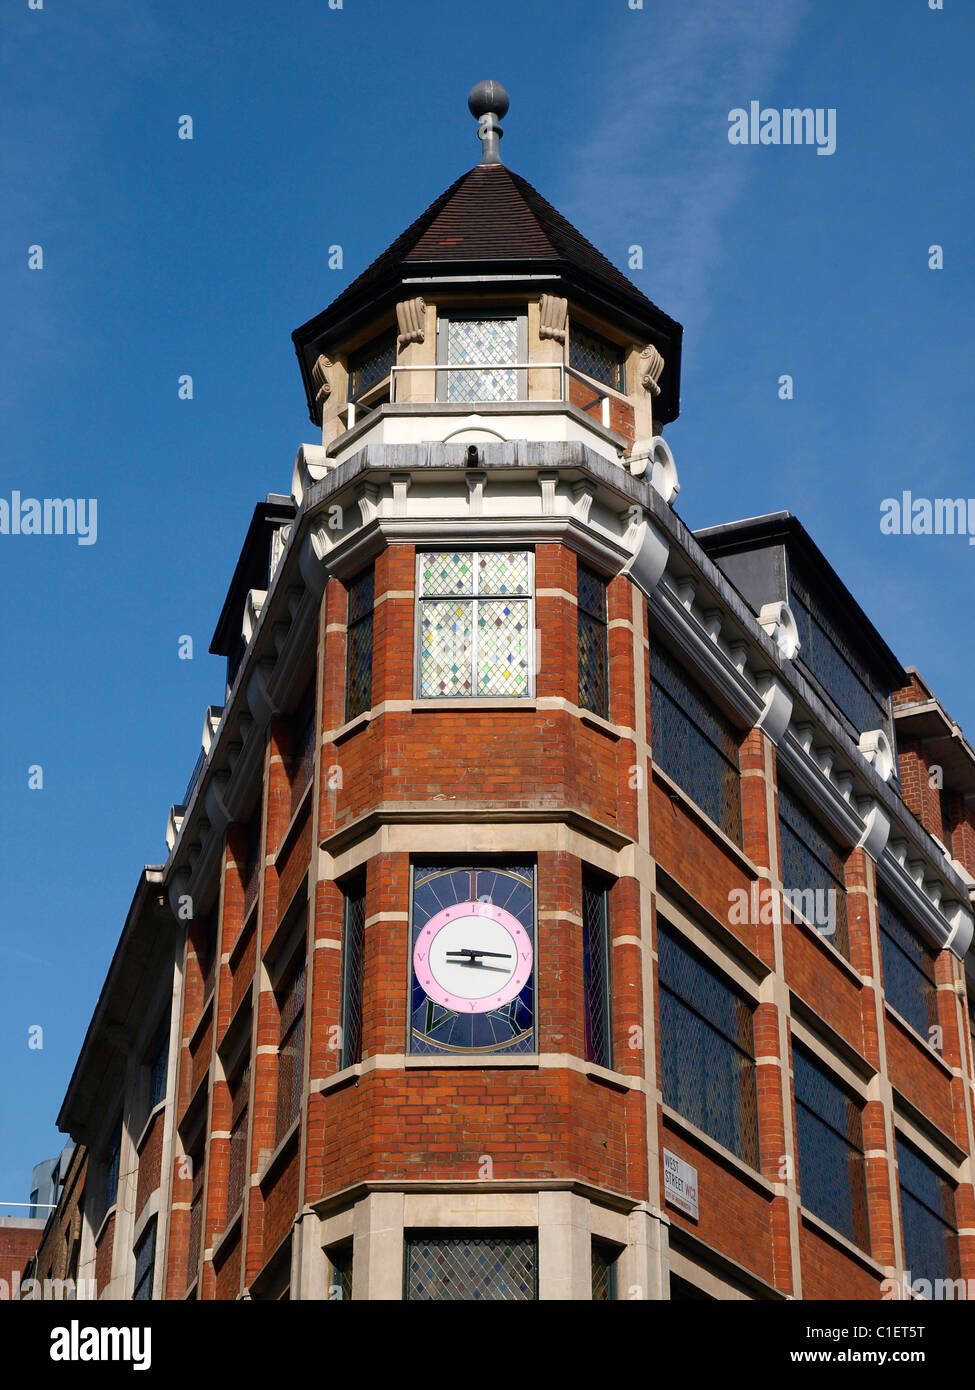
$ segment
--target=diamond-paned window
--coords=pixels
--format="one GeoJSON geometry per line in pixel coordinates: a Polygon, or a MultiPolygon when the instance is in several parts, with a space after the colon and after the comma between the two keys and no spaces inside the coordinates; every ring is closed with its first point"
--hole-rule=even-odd
{"type": "Polygon", "coordinates": [[[896,1144],[904,1238],[906,1267],[912,1283],[916,1280],[956,1279],[960,1276],[958,1236],[954,1186],[934,1164],[898,1135],[896,1144]]]}
{"type": "Polygon", "coordinates": [[[582,894],[582,940],[586,1060],[608,1067],[612,1064],[608,934],[608,893],[605,883],[594,875],[587,873],[583,875],[582,894]]]}
{"type": "Polygon", "coordinates": [[[348,592],[346,719],[352,719],[371,708],[372,698],[373,621],[374,599],[374,570],[371,565],[350,584],[348,592]]]}
{"type": "Polygon", "coordinates": [[[329,1298],[334,1301],[350,1301],[352,1296],[353,1262],[353,1246],[350,1242],[330,1249],[327,1253],[331,1271],[329,1298]]]}
{"type": "Polygon", "coordinates": [[[505,369],[505,365],[518,362],[519,318],[513,317],[448,318],[441,322],[440,361],[455,369],[440,375],[444,384],[438,391],[438,396],[449,401],[513,401],[518,399],[519,391],[518,372],[512,368],[505,369]],[[456,370],[468,363],[472,364],[472,370],[456,370]]]}
{"type": "Polygon", "coordinates": [[[425,553],[418,556],[418,663],[417,696],[423,698],[526,696],[531,695],[533,642],[532,559],[530,552],[458,552],[425,553]]]}
{"type": "Polygon", "coordinates": [[[231,1107],[231,1119],[227,1187],[227,1204],[226,1215],[228,1222],[242,1203],[247,1165],[247,1149],[250,1061],[249,1056],[229,1084],[231,1107]]]}
{"type": "Polygon", "coordinates": [[[740,779],[737,736],[734,727],[710,697],[658,641],[653,641],[650,654],[651,676],[651,727],[653,759],[729,837],[740,845],[742,834],[740,779]]]}
{"type": "Polygon", "coordinates": [[[862,1108],[828,1073],[821,1064],[798,1047],[793,1049],[800,1196],[803,1205],[868,1253],[870,1245],[862,1128],[862,1108]]]}
{"type": "Polygon", "coordinates": [[[379,382],[389,375],[396,358],[397,343],[395,330],[378,337],[350,355],[348,364],[349,378],[349,401],[357,401],[379,382]]]}
{"type": "Polygon", "coordinates": [[[578,702],[580,707],[603,717],[608,716],[608,654],[607,589],[606,580],[579,561],[577,569],[578,659],[578,702]]]}
{"type": "Polygon", "coordinates": [[[618,1255],[617,1249],[598,1239],[593,1239],[591,1243],[591,1280],[593,1301],[612,1301],[616,1299],[616,1262],[618,1255]]]}
{"type": "Polygon", "coordinates": [[[570,327],[569,340],[569,365],[575,370],[621,393],[625,390],[625,360],[623,348],[598,334],[573,323],[570,327]]]}
{"type": "Polygon", "coordinates": [[[306,977],[305,960],[302,956],[281,990],[278,991],[279,1020],[278,1072],[275,1141],[280,1142],[299,1115],[301,1102],[304,1026],[304,1010],[306,977]]]}
{"type": "Polygon", "coordinates": [[[407,1243],[407,1299],[413,1301],[532,1301],[537,1299],[537,1239],[516,1235],[471,1235],[455,1237],[412,1237],[407,1243]]]}
{"type": "Polygon", "coordinates": [[[754,1006],[661,923],[658,927],[658,957],[663,1101],[757,1170],[759,1164],[756,1073],[753,1018],[754,1006]]]}
{"type": "Polygon", "coordinates": [[[847,904],[844,873],[844,857],[839,846],[785,783],[779,785],[778,800],[783,889],[788,910],[799,912],[848,959],[850,953],[847,904]]]}
{"type": "Polygon", "coordinates": [[[348,1067],[361,1061],[362,1034],[365,910],[365,881],[361,878],[346,892],[343,951],[343,1008],[341,1066],[348,1067]]]}
{"type": "Polygon", "coordinates": [[[935,971],[935,953],[884,895],[878,897],[881,956],[885,997],[894,1009],[923,1037],[928,1038],[930,1028],[938,1023],[937,990],[935,971]]]}

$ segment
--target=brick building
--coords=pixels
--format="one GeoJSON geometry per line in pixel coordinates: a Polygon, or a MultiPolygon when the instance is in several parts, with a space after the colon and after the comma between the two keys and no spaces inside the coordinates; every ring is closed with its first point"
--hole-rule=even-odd
{"type": "Polygon", "coordinates": [[[200,758],[183,802],[170,811],[166,865],[145,871],[58,1122],[88,1155],[79,1267],[106,1297],[188,1299],[772,1299],[880,1298],[890,1284],[975,1276],[971,1010],[968,993],[975,844],[975,756],[917,675],[907,673],[796,519],[784,513],[692,534],[674,511],[678,473],[661,431],[678,415],[681,331],[499,157],[503,91],[485,83],[472,94],[483,157],[293,340],[318,441],[299,446],[290,492],[258,504],[210,648],[228,663],[224,704],[207,710],[200,758]]]}

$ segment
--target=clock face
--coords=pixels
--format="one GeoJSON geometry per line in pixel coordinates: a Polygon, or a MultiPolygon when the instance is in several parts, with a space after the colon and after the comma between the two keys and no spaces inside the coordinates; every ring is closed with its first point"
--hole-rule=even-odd
{"type": "Polygon", "coordinates": [[[532,869],[417,869],[414,876],[412,943],[412,1015],[411,1048],[413,1052],[534,1051],[534,889],[532,869]]]}

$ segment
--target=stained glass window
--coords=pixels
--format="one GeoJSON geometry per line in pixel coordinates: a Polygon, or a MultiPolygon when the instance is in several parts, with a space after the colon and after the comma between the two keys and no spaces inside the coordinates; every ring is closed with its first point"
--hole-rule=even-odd
{"type": "Polygon", "coordinates": [[[149,1059],[150,1071],[150,1109],[154,1108],[165,1097],[168,1066],[169,1049],[170,1017],[165,1015],[157,1028],[149,1059]]]}
{"type": "Polygon", "coordinates": [[[658,924],[658,957],[663,1101],[756,1169],[759,1163],[756,1074],[754,1055],[753,1005],[662,924],[658,924]]]}
{"type": "Polygon", "coordinates": [[[343,951],[343,1012],[341,1066],[348,1067],[361,1061],[365,928],[365,880],[361,877],[346,891],[343,951]]]}
{"type": "Polygon", "coordinates": [[[610,995],[609,988],[608,898],[606,884],[593,874],[584,873],[582,887],[582,940],[586,1060],[609,1068],[612,1063],[610,995]]]}
{"type": "Polygon", "coordinates": [[[778,798],[782,877],[786,909],[799,913],[848,959],[850,952],[844,857],[838,844],[812,815],[787,784],[780,783],[778,798]]]}
{"type": "Polygon", "coordinates": [[[927,1039],[930,1028],[938,1023],[937,995],[934,952],[882,893],[878,898],[878,909],[884,990],[887,1001],[917,1032],[927,1039]]]}
{"type": "Polygon", "coordinates": [[[396,358],[396,332],[392,331],[380,336],[350,355],[348,367],[349,373],[349,401],[358,401],[375,385],[389,375],[396,358]]]}
{"type": "Polygon", "coordinates": [[[418,697],[425,698],[524,696],[531,694],[533,633],[531,553],[502,551],[421,553],[418,557],[418,697]]]}
{"type": "Polygon", "coordinates": [[[305,987],[306,975],[303,949],[301,958],[292,969],[284,986],[278,991],[279,1029],[277,1100],[275,1142],[280,1142],[299,1115],[301,1105],[305,987]]]}
{"type": "Polygon", "coordinates": [[[798,1047],[794,1047],[793,1054],[800,1196],[804,1206],[865,1251],[870,1250],[865,1165],[863,1151],[861,1106],[845,1092],[818,1062],[798,1047]]]}
{"type": "Polygon", "coordinates": [[[407,1245],[407,1299],[413,1301],[531,1301],[537,1299],[537,1238],[519,1235],[472,1234],[452,1237],[435,1236],[410,1238],[407,1245]]]}
{"type": "Polygon", "coordinates": [[[187,1261],[187,1288],[197,1279],[202,1236],[205,1161],[202,1137],[197,1143],[189,1156],[192,1166],[192,1184],[190,1216],[189,1243],[187,1261]]]}
{"type": "MultiPolygon", "coordinates": [[[[457,1012],[430,999],[414,968],[411,977],[411,1052],[418,1054],[495,1052],[528,1053],[535,1052],[535,1002],[533,974],[511,1001],[482,1012],[457,1012]]],[[[414,865],[411,922],[411,951],[424,926],[444,909],[471,902],[490,903],[514,917],[535,947],[534,868],[530,865],[505,863],[501,865],[455,866],[414,865]]]]}
{"type": "Polygon", "coordinates": [[[351,583],[348,590],[346,719],[352,719],[371,708],[372,698],[373,617],[374,601],[374,570],[371,565],[351,583]]]}
{"type": "Polygon", "coordinates": [[[653,759],[731,839],[740,845],[742,833],[738,738],[734,727],[715,703],[659,642],[653,641],[651,648],[651,720],[653,759]]]}
{"type": "Polygon", "coordinates": [[[449,401],[513,401],[518,399],[518,372],[504,365],[518,362],[518,336],[519,320],[515,317],[483,317],[479,318],[447,318],[441,322],[441,360],[455,369],[443,374],[446,390],[438,390],[438,396],[449,401]],[[455,370],[468,363],[472,364],[471,370],[455,370]]]}
{"type": "Polygon", "coordinates": [[[955,1186],[934,1164],[898,1135],[896,1144],[904,1234],[906,1268],[911,1280],[956,1279],[960,1277],[958,1236],[955,1203],[955,1186]]]}
{"type": "Polygon", "coordinates": [[[572,322],[569,335],[569,365],[574,369],[622,393],[625,389],[624,354],[623,348],[607,339],[572,322]]]}
{"type": "Polygon", "coordinates": [[[152,1296],[156,1243],[156,1230],[157,1222],[155,1216],[149,1222],[145,1230],[135,1245],[135,1277],[132,1301],[144,1301],[151,1300],[152,1296]]]}
{"type": "Polygon", "coordinates": [[[243,1063],[229,1084],[231,1105],[231,1120],[227,1188],[227,1204],[226,1215],[228,1222],[242,1203],[247,1167],[247,1149],[250,1061],[249,1056],[243,1063]]]}
{"type": "Polygon", "coordinates": [[[613,1301],[616,1297],[616,1261],[618,1257],[618,1249],[598,1239],[593,1239],[591,1243],[591,1280],[593,1301],[613,1301]]]}
{"type": "Polygon", "coordinates": [[[793,573],[790,580],[790,606],[795,618],[801,645],[799,658],[859,732],[879,727],[892,735],[888,704],[888,692],[880,691],[835,623],[830,619],[809,588],[797,574],[793,573]]]}
{"type": "Polygon", "coordinates": [[[293,816],[313,775],[315,752],[315,684],[312,680],[291,720],[292,752],[289,771],[290,777],[290,811],[293,816]]]}
{"type": "Polygon", "coordinates": [[[577,568],[578,620],[578,702],[580,707],[603,717],[608,717],[608,656],[607,589],[606,580],[579,561],[577,568]]]}

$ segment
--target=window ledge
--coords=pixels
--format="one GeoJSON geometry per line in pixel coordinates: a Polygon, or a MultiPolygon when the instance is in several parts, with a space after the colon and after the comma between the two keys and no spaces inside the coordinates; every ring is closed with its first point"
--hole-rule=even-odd
{"type": "Polygon", "coordinates": [[[583,724],[607,736],[614,742],[619,742],[622,736],[620,732],[608,719],[580,707],[580,712],[579,716],[583,724]]]}
{"type": "Polygon", "coordinates": [[[710,1155],[726,1165],[734,1168],[738,1175],[751,1185],[770,1198],[777,1195],[773,1183],[742,1159],[670,1107],[665,1104],[662,1107],[662,1116],[675,1128],[683,1132],[685,1136],[701,1147],[709,1151],[710,1155]]]}
{"type": "Polygon", "coordinates": [[[885,1268],[879,1264],[865,1251],[844,1235],[804,1206],[800,1205],[800,1216],[803,1222],[825,1239],[839,1247],[871,1272],[885,1278],[885,1268]]]}
{"type": "Polygon", "coordinates": [[[305,814],[310,798],[310,793],[314,783],[314,776],[312,776],[302,793],[294,812],[282,837],[278,848],[273,857],[273,861],[275,868],[289,850],[297,829],[305,814]]]}
{"type": "Polygon", "coordinates": [[[748,857],[742,848],[727,835],[656,762],[651,761],[652,774],[664,787],[671,796],[671,800],[677,799],[683,808],[708,832],[718,838],[721,843],[735,858],[752,879],[756,879],[760,877],[758,868],[748,857]]]}
{"type": "Polygon", "coordinates": [[[243,1210],[243,1199],[222,1233],[218,1237],[210,1251],[211,1262],[215,1262],[219,1256],[221,1250],[229,1244],[242,1224],[243,1210]]]}
{"type": "Polygon", "coordinates": [[[141,1151],[156,1117],[159,1113],[165,1109],[167,1101],[165,1096],[150,1111],[142,1131],[137,1140],[135,1146],[136,1153],[141,1155],[141,1151]]]}
{"type": "Polygon", "coordinates": [[[188,1051],[192,1054],[202,1038],[208,1018],[211,1012],[215,993],[215,985],[210,991],[201,1009],[200,1015],[193,1029],[187,1042],[188,1051]]]}
{"type": "Polygon", "coordinates": [[[236,971],[244,954],[251,935],[256,931],[257,916],[256,911],[257,903],[255,902],[247,916],[240,930],[228,957],[228,966],[232,974],[236,971]]]}
{"type": "Polygon", "coordinates": [[[335,747],[365,727],[372,721],[373,715],[371,710],[361,714],[339,726],[331,735],[330,741],[335,747]]]}
{"type": "Polygon", "coordinates": [[[529,696],[517,696],[515,697],[473,697],[417,698],[412,702],[411,709],[413,713],[440,711],[467,712],[471,710],[520,710],[526,712],[534,712],[537,708],[534,698],[529,696]]]}
{"type": "Polygon", "coordinates": [[[954,1073],[951,1067],[944,1059],[932,1046],[923,1035],[918,1032],[885,998],[884,1005],[886,1015],[902,1028],[914,1044],[922,1048],[927,1055],[946,1075],[950,1079],[954,1079],[954,1073]]]}
{"type": "Polygon", "coordinates": [[[299,1133],[301,1117],[299,1112],[298,1117],[294,1120],[282,1139],[277,1145],[264,1164],[259,1167],[257,1182],[261,1187],[270,1177],[280,1161],[299,1133]]]}
{"type": "MultiPolygon", "coordinates": [[[[858,988],[863,989],[863,981],[859,973],[852,964],[832,942],[800,913],[795,913],[788,921],[783,917],[782,924],[783,930],[788,926],[798,926],[815,939],[818,945],[824,948],[834,961],[856,984],[858,988]]],[[[788,891],[783,888],[780,892],[788,891]]]]}

